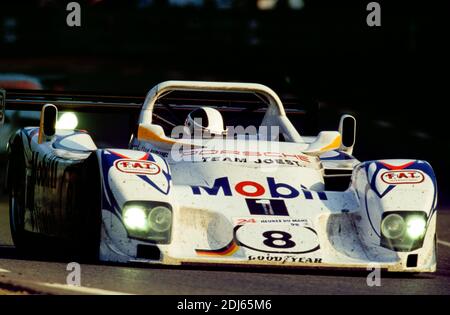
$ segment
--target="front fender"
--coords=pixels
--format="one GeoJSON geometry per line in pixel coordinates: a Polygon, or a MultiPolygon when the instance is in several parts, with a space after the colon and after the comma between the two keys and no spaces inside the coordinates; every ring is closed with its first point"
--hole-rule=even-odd
{"type": "Polygon", "coordinates": [[[358,192],[362,194],[368,194],[370,201],[377,203],[379,207],[386,211],[393,211],[397,210],[406,211],[410,210],[427,212],[428,215],[435,209],[437,201],[437,191],[436,178],[433,170],[428,162],[420,160],[379,160],[365,162],[358,165],[353,172],[352,181],[353,185],[358,192]]]}
{"type": "Polygon", "coordinates": [[[168,202],[172,187],[172,183],[169,166],[165,159],[158,155],[135,150],[113,149],[104,149],[96,151],[100,164],[104,196],[102,204],[102,208],[115,212],[120,210],[126,201],[143,200],[168,202]]]}
{"type": "Polygon", "coordinates": [[[425,213],[427,221],[427,234],[434,234],[435,228],[435,220],[432,220],[435,215],[435,211],[437,202],[437,188],[435,175],[433,170],[428,162],[420,160],[378,160],[374,161],[368,161],[360,164],[353,170],[351,186],[357,193],[361,206],[361,213],[363,218],[367,224],[367,228],[364,232],[367,241],[380,244],[381,234],[381,222],[383,217],[389,212],[416,212],[425,213]]]}

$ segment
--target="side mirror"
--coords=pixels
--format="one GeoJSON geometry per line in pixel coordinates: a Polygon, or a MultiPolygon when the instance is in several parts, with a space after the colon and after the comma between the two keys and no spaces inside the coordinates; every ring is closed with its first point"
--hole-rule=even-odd
{"type": "Polygon", "coordinates": [[[341,145],[339,149],[351,155],[353,151],[353,148],[355,144],[356,134],[356,118],[351,115],[345,114],[347,115],[342,115],[340,120],[339,127],[339,131],[342,136],[342,141],[341,145]]]}
{"type": "Polygon", "coordinates": [[[47,104],[42,107],[41,113],[40,120],[40,124],[38,140],[39,145],[45,141],[50,141],[53,137],[55,135],[56,123],[58,115],[58,111],[56,106],[52,104],[47,104]]]}
{"type": "Polygon", "coordinates": [[[321,131],[314,141],[308,147],[303,153],[311,155],[319,155],[323,153],[328,151],[333,150],[340,148],[341,144],[341,134],[336,131],[321,131]]]}

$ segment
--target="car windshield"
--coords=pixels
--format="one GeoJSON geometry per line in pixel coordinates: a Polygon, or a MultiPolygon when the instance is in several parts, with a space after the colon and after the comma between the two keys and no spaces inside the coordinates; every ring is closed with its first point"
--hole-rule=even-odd
{"type": "MultiPolygon", "coordinates": [[[[173,92],[169,96],[160,98],[156,104],[153,116],[153,123],[157,124],[162,126],[166,134],[176,138],[181,136],[180,134],[172,131],[178,126],[183,126],[189,113],[196,109],[203,106],[215,108],[219,111],[223,118],[224,126],[229,130],[245,131],[245,133],[250,135],[255,134],[252,130],[258,130],[265,114],[267,109],[267,105],[264,100],[254,94],[236,93],[217,93],[173,92]]],[[[313,135],[317,133],[316,118],[314,106],[307,107],[300,104],[298,100],[292,99],[284,100],[285,111],[288,117],[296,129],[303,135],[313,135]]]]}

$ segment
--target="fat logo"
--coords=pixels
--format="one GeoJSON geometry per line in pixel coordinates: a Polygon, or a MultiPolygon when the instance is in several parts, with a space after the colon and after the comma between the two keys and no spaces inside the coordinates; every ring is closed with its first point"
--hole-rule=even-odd
{"type": "Polygon", "coordinates": [[[138,160],[118,159],[114,164],[117,170],[121,172],[128,173],[146,175],[155,175],[160,173],[161,169],[156,163],[148,161],[138,160]]]}
{"type": "Polygon", "coordinates": [[[381,174],[381,177],[382,181],[388,184],[398,185],[399,184],[415,184],[420,183],[424,181],[424,176],[422,172],[415,170],[403,170],[399,171],[388,171],[381,174]]]}

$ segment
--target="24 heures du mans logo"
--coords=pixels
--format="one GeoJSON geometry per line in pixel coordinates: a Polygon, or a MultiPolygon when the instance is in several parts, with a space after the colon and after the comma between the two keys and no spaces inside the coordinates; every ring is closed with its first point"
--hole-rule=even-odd
{"type": "Polygon", "coordinates": [[[381,177],[382,181],[388,184],[398,185],[399,184],[417,184],[423,182],[425,177],[424,177],[423,173],[417,170],[395,170],[391,171],[387,171],[381,174],[381,177]]]}
{"type": "Polygon", "coordinates": [[[127,173],[146,175],[155,175],[159,174],[161,170],[159,166],[155,163],[150,161],[124,159],[120,159],[116,161],[115,160],[114,165],[116,169],[122,172],[127,173]]]}

